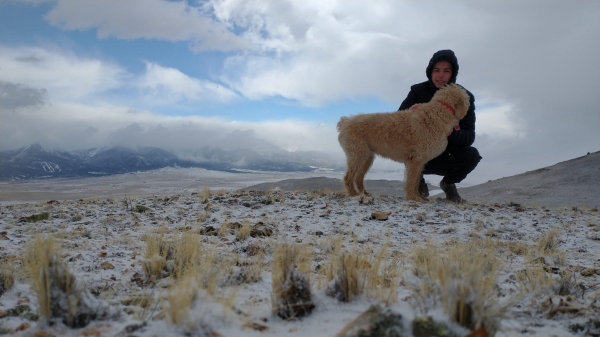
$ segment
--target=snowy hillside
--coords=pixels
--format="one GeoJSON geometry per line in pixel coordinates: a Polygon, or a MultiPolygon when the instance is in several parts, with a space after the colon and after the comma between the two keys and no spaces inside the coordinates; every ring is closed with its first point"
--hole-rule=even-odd
{"type": "Polygon", "coordinates": [[[456,204],[439,201],[413,203],[399,197],[351,198],[330,190],[286,192],[277,191],[249,192],[199,190],[195,193],[137,198],[87,199],[0,206],[1,259],[0,332],[23,336],[73,336],[354,336],[362,329],[375,336],[384,323],[398,336],[433,336],[445,331],[447,336],[486,336],[495,332],[495,336],[578,336],[599,334],[600,296],[600,216],[597,209],[583,208],[548,209],[527,207],[517,204],[456,204]]]}

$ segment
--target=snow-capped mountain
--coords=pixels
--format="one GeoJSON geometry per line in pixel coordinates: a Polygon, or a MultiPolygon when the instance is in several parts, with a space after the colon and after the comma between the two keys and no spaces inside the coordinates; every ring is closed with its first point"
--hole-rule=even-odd
{"type": "Polygon", "coordinates": [[[47,148],[37,143],[17,150],[6,151],[0,152],[0,180],[18,180],[42,178],[69,178],[116,174],[157,169],[165,167],[195,167],[223,171],[233,171],[241,169],[272,171],[311,171],[316,166],[321,167],[325,165],[332,167],[336,165],[320,153],[295,153],[282,151],[260,153],[247,149],[224,150],[220,148],[206,146],[202,148],[177,154],[166,150],[154,147],[143,147],[131,148],[119,146],[68,151],[47,148]]]}

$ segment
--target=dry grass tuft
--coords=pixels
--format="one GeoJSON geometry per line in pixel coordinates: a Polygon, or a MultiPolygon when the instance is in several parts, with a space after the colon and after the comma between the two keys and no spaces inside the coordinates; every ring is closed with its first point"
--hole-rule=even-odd
{"type": "Polygon", "coordinates": [[[52,238],[45,238],[38,234],[26,249],[23,260],[26,267],[31,277],[32,287],[37,296],[40,315],[48,318],[53,317],[60,317],[67,326],[74,328],[86,326],[90,321],[107,316],[109,312],[108,308],[93,297],[90,292],[78,285],[75,278],[68,270],[67,266],[60,260],[57,246],[52,238]]]}
{"type": "Polygon", "coordinates": [[[194,273],[188,273],[180,278],[177,284],[170,288],[167,293],[167,299],[169,304],[166,310],[166,316],[171,324],[179,325],[188,322],[190,309],[197,296],[197,285],[194,273]]]}
{"type": "Polygon", "coordinates": [[[230,234],[232,230],[232,227],[230,223],[226,220],[225,220],[219,229],[218,234],[219,236],[224,237],[230,234]]]}
{"type": "Polygon", "coordinates": [[[328,255],[337,256],[341,250],[343,238],[340,234],[335,236],[327,236],[320,240],[318,246],[323,254],[328,255]]]}
{"type": "Polygon", "coordinates": [[[203,200],[200,202],[204,203],[208,203],[210,196],[210,190],[206,185],[203,190],[203,196],[202,194],[203,200]]]}
{"type": "Polygon", "coordinates": [[[145,259],[142,264],[143,270],[148,280],[153,281],[168,275],[167,266],[167,259],[172,257],[173,252],[172,243],[168,241],[165,235],[165,228],[161,227],[157,232],[146,234],[145,238],[146,244],[145,259]]]}
{"type": "Polygon", "coordinates": [[[172,244],[173,250],[173,266],[171,272],[172,275],[178,279],[180,279],[184,274],[196,271],[200,262],[202,252],[201,239],[200,235],[191,233],[182,233],[181,235],[176,237],[172,244]]]}
{"type": "Polygon", "coordinates": [[[10,260],[6,258],[0,265],[0,296],[6,291],[10,289],[14,283],[15,279],[16,270],[10,260]]]}
{"type": "Polygon", "coordinates": [[[153,307],[158,306],[158,301],[155,301],[154,296],[154,292],[150,293],[137,293],[131,294],[124,298],[121,302],[123,305],[137,307],[133,310],[128,308],[124,310],[127,312],[132,312],[134,319],[144,321],[148,319],[153,312],[153,307]]]}
{"type": "Polygon", "coordinates": [[[365,285],[365,279],[363,271],[368,269],[368,263],[364,256],[356,251],[350,253],[345,251],[334,257],[330,262],[327,274],[328,286],[326,290],[326,295],[336,298],[340,301],[345,302],[349,302],[362,293],[365,285]]]}
{"type": "Polygon", "coordinates": [[[530,249],[528,245],[524,243],[520,242],[507,242],[506,245],[510,251],[512,253],[516,255],[523,256],[528,255],[530,249]]]}
{"type": "Polygon", "coordinates": [[[562,296],[566,296],[571,295],[577,297],[583,296],[584,288],[576,282],[575,275],[568,272],[563,273],[560,277],[551,275],[552,269],[545,265],[541,259],[537,259],[526,265],[524,269],[519,271],[515,274],[518,284],[518,288],[522,296],[529,293],[546,295],[551,294],[562,296]]]}
{"type": "MultiPolygon", "coordinates": [[[[24,266],[28,269],[32,282],[32,288],[37,295],[40,315],[49,318],[51,315],[50,281],[49,268],[58,258],[58,249],[52,237],[46,239],[40,235],[37,235],[32,243],[26,249],[24,257],[24,266]]],[[[60,281],[69,292],[74,290],[74,278],[71,276],[60,281]]],[[[60,276],[66,276],[65,274],[60,276]]]]}
{"type": "Polygon", "coordinates": [[[397,291],[399,284],[400,273],[397,267],[400,259],[399,255],[394,256],[392,252],[388,252],[391,243],[388,241],[375,256],[370,259],[367,282],[367,293],[369,297],[378,299],[389,305],[389,304],[397,302],[397,291]]]}
{"type": "Polygon", "coordinates": [[[312,294],[309,279],[306,275],[310,266],[311,255],[308,251],[306,245],[298,245],[287,243],[281,243],[276,246],[273,256],[272,285],[272,304],[273,312],[283,319],[294,319],[303,317],[309,315],[315,306],[312,300],[312,294]]]}
{"type": "Polygon", "coordinates": [[[219,280],[224,272],[228,269],[228,265],[223,265],[223,261],[218,261],[218,254],[215,246],[208,244],[202,247],[201,257],[198,265],[196,274],[199,287],[205,289],[208,295],[214,296],[217,292],[218,288],[219,280]]]}
{"type": "Polygon", "coordinates": [[[493,334],[498,328],[504,313],[503,308],[495,299],[497,295],[496,282],[502,267],[501,259],[495,257],[495,243],[491,240],[482,240],[474,243],[461,243],[448,247],[446,252],[430,242],[426,243],[425,247],[415,246],[412,250],[412,261],[413,273],[417,278],[410,286],[414,293],[415,303],[418,308],[425,312],[441,303],[442,307],[451,320],[469,329],[474,330],[484,327],[493,334]]]}
{"type": "Polygon", "coordinates": [[[329,188],[327,187],[323,189],[318,191],[321,197],[327,197],[331,198],[333,191],[329,188]]]}
{"type": "Polygon", "coordinates": [[[169,276],[179,280],[186,275],[195,275],[198,281],[198,286],[207,290],[208,295],[214,295],[218,289],[219,279],[225,272],[229,268],[224,263],[228,261],[219,261],[217,252],[214,245],[210,244],[202,244],[202,236],[191,232],[185,232],[177,235],[172,239],[167,238],[162,227],[155,233],[150,233],[146,235],[146,248],[145,259],[142,265],[143,269],[148,281],[153,282],[160,278],[169,276]]]}
{"type": "Polygon", "coordinates": [[[326,294],[343,302],[347,302],[351,301],[356,297],[364,293],[369,297],[381,300],[388,304],[395,302],[397,299],[397,292],[400,274],[396,265],[399,260],[399,256],[392,257],[392,254],[388,250],[390,243],[386,242],[374,256],[369,248],[355,249],[351,252],[342,251],[338,254],[332,256],[326,272],[326,279],[328,283],[326,294]]]}
{"type": "Polygon", "coordinates": [[[239,254],[233,253],[229,259],[224,262],[224,267],[220,268],[226,271],[226,277],[223,284],[226,285],[232,285],[237,286],[246,283],[252,283],[259,282],[262,278],[262,269],[264,257],[264,253],[249,257],[239,254]]]}
{"type": "Polygon", "coordinates": [[[536,254],[541,257],[547,257],[551,258],[553,262],[560,265],[564,265],[566,258],[566,253],[558,248],[560,244],[559,231],[555,228],[553,228],[545,235],[540,236],[536,242],[535,251],[536,254]]]}
{"type": "Polygon", "coordinates": [[[536,247],[538,252],[544,256],[552,253],[556,251],[558,246],[560,242],[558,238],[558,234],[559,234],[557,229],[553,228],[546,235],[542,235],[537,241],[536,247]]]}
{"type": "Polygon", "coordinates": [[[240,227],[235,229],[234,233],[237,240],[238,241],[243,241],[247,239],[249,237],[252,230],[252,226],[249,221],[246,220],[245,219],[240,227]]]}

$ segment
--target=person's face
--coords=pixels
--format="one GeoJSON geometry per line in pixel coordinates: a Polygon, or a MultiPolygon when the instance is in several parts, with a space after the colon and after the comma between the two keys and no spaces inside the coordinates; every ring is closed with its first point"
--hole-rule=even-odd
{"type": "Polygon", "coordinates": [[[437,88],[440,88],[447,84],[452,76],[452,65],[447,61],[439,61],[434,64],[432,75],[432,81],[437,88]]]}

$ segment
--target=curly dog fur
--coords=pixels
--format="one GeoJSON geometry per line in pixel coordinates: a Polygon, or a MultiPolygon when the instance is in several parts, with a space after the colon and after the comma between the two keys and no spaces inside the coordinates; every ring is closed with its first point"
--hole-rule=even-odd
{"type": "Polygon", "coordinates": [[[342,117],[336,126],[339,132],[338,140],[346,155],[347,161],[347,167],[344,179],[344,184],[349,195],[368,194],[364,187],[364,177],[371,166],[376,154],[405,164],[405,192],[407,200],[425,200],[418,194],[418,187],[422,170],[425,164],[442,153],[447,145],[447,134],[466,114],[470,104],[468,95],[463,88],[455,84],[445,86],[437,91],[430,102],[420,105],[416,108],[389,113],[383,113],[361,114],[350,117],[342,117]],[[451,111],[450,106],[454,109],[455,113],[451,111]]]}

